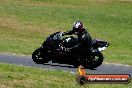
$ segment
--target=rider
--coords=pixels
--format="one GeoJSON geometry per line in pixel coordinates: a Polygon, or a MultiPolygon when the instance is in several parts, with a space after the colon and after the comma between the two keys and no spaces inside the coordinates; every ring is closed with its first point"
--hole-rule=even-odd
{"type": "Polygon", "coordinates": [[[73,26],[72,30],[65,32],[62,33],[63,37],[65,35],[70,35],[74,34],[78,36],[79,44],[80,45],[86,46],[90,48],[92,44],[92,39],[90,35],[86,30],[84,27],[83,23],[80,21],[78,21],[74,23],[73,26]]]}

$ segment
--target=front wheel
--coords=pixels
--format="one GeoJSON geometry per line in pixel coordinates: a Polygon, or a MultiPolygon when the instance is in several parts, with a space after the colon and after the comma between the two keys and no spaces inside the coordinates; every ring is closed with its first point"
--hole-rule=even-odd
{"type": "Polygon", "coordinates": [[[42,54],[41,48],[39,48],[37,49],[33,52],[32,57],[33,61],[37,63],[38,64],[48,63],[50,61],[45,53],[45,56],[43,52],[42,54]]]}
{"type": "Polygon", "coordinates": [[[84,68],[87,68],[92,69],[96,68],[102,64],[104,58],[102,53],[101,52],[98,52],[94,53],[89,54],[91,55],[86,56],[86,58],[83,63],[82,66],[83,64],[84,68]]]}

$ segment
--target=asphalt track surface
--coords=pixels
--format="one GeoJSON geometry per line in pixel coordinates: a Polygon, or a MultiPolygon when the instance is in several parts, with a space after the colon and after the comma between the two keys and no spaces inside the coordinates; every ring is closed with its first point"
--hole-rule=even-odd
{"type": "MultiPolygon", "coordinates": [[[[45,64],[37,64],[33,62],[31,56],[15,55],[4,54],[0,54],[0,63],[16,64],[17,65],[23,66],[36,67],[45,69],[56,70],[61,70],[73,73],[76,73],[77,72],[77,68],[75,68],[71,65],[62,64],[54,63],[50,62],[45,64]]],[[[95,69],[94,70],[86,69],[86,72],[89,74],[130,74],[132,78],[132,66],[121,65],[115,64],[109,64],[103,63],[102,65],[95,69]]]]}

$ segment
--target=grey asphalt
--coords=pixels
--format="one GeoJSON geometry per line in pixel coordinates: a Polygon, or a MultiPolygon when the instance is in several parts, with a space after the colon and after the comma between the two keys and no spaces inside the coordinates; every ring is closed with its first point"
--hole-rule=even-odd
{"type": "MultiPolygon", "coordinates": [[[[35,67],[47,69],[56,70],[60,70],[67,71],[72,73],[76,73],[77,72],[77,68],[74,68],[72,65],[60,64],[50,62],[45,64],[37,64],[33,62],[31,56],[14,55],[4,54],[0,54],[0,63],[4,63],[13,64],[25,66],[35,67]]],[[[119,65],[113,64],[107,64],[103,63],[102,65],[95,69],[94,70],[86,69],[86,72],[89,74],[130,74],[132,78],[132,66],[119,65]]]]}

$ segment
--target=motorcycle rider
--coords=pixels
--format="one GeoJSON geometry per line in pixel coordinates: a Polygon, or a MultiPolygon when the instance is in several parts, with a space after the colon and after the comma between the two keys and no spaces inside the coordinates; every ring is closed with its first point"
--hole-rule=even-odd
{"type": "Polygon", "coordinates": [[[89,47],[89,50],[92,45],[92,39],[90,35],[86,30],[84,27],[83,23],[80,21],[78,21],[74,23],[73,26],[72,30],[65,32],[62,33],[62,36],[66,35],[70,35],[74,34],[78,36],[79,45],[80,45],[84,47],[89,47]]]}

